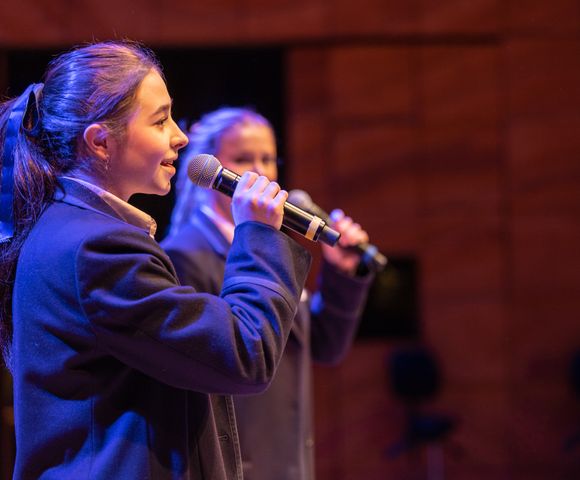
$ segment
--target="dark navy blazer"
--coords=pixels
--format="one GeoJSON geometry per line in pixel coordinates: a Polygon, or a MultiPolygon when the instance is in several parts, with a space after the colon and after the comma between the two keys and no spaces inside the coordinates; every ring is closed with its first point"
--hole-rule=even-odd
{"type": "MultiPolygon", "coordinates": [[[[365,302],[372,276],[352,277],[343,275],[323,261],[318,290],[311,299],[301,302],[283,357],[271,386],[263,394],[234,397],[246,480],[302,480],[314,478],[314,449],[312,420],[311,367],[312,360],[319,363],[336,363],[344,357],[352,343],[365,302]]],[[[222,287],[225,266],[230,245],[213,223],[202,211],[198,210],[193,213],[192,221],[177,234],[161,242],[174,264],[181,282],[193,286],[199,291],[218,293],[222,287]]]]}
{"type": "Polygon", "coordinates": [[[223,394],[263,392],[271,380],[288,335],[311,260],[307,252],[281,232],[263,224],[248,222],[236,227],[234,243],[225,268],[227,279],[219,297],[195,292],[191,286],[181,286],[169,258],[147,233],[121,220],[113,210],[94,193],[75,182],[62,180],[66,194],[58,192],[55,201],[45,210],[25,242],[18,262],[13,301],[14,322],[13,363],[17,452],[14,479],[96,480],[127,479],[241,479],[241,464],[231,398],[223,394]]]}

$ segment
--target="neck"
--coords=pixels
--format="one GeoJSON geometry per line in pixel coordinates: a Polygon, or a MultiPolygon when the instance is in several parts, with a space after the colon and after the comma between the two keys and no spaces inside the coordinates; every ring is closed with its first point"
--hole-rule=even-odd
{"type": "Polygon", "coordinates": [[[121,192],[115,190],[110,184],[110,182],[105,181],[102,175],[98,175],[81,170],[77,170],[68,173],[67,176],[79,179],[85,181],[94,185],[113,194],[127,203],[129,200],[130,195],[125,195],[121,192]]]}

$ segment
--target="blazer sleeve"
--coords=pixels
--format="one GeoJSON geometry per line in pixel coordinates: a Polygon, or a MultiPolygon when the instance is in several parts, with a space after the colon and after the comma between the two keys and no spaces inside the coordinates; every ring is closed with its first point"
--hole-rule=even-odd
{"type": "Polygon", "coordinates": [[[310,256],[304,249],[280,232],[263,224],[247,222],[237,227],[233,244],[226,266],[226,280],[220,297],[196,292],[192,287],[180,285],[170,260],[155,241],[137,229],[115,226],[82,242],[77,251],[76,260],[78,295],[85,315],[94,331],[99,347],[129,366],[172,386],[208,393],[255,393],[264,390],[272,378],[286,341],[310,264],[310,256]]]}
{"type": "Polygon", "coordinates": [[[351,277],[340,272],[328,263],[323,261],[318,281],[318,289],[313,295],[310,306],[312,318],[311,325],[311,351],[313,360],[318,363],[325,364],[336,364],[345,357],[354,339],[366,301],[369,289],[374,276],[370,274],[351,277]]]}
{"type": "Polygon", "coordinates": [[[199,292],[212,293],[210,294],[219,295],[221,290],[224,278],[225,258],[218,255],[212,250],[208,248],[203,250],[188,247],[184,245],[178,247],[173,245],[167,246],[162,243],[162,246],[172,262],[178,277],[182,285],[189,285],[195,288],[199,292]]]}

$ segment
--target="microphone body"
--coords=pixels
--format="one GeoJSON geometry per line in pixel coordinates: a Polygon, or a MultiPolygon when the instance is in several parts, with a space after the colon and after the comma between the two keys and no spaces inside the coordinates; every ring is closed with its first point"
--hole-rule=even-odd
{"type": "MultiPolygon", "coordinates": [[[[200,154],[193,158],[188,166],[188,177],[196,185],[206,188],[211,188],[231,197],[234,192],[241,177],[234,172],[223,167],[216,157],[206,154],[200,154]]],[[[313,241],[321,241],[334,247],[340,237],[340,233],[328,226],[326,221],[316,215],[310,213],[292,204],[287,201],[284,205],[283,225],[288,228],[302,235],[306,238],[313,241]]]]}
{"type": "MultiPolygon", "coordinates": [[[[385,268],[388,262],[387,257],[380,253],[377,247],[365,242],[349,247],[357,252],[361,255],[361,261],[370,269],[375,272],[380,272],[385,268]]],[[[330,223],[331,219],[325,211],[312,201],[311,197],[305,192],[301,190],[293,190],[289,192],[289,200],[303,209],[323,219],[326,223],[330,223]]]]}

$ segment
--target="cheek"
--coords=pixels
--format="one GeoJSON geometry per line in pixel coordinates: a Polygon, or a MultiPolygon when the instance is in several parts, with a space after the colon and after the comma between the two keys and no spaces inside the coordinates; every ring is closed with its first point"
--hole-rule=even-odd
{"type": "Polygon", "coordinates": [[[227,169],[232,171],[240,175],[240,176],[247,171],[252,171],[252,166],[247,164],[239,164],[232,162],[222,161],[222,166],[227,169]]]}
{"type": "Polygon", "coordinates": [[[165,143],[162,138],[158,138],[155,131],[140,131],[139,133],[133,136],[132,146],[136,152],[144,156],[153,156],[157,154],[165,152],[165,143]]]}
{"type": "Polygon", "coordinates": [[[270,181],[277,181],[278,179],[278,174],[277,165],[273,164],[268,166],[264,169],[265,176],[266,175],[270,181]]]}

